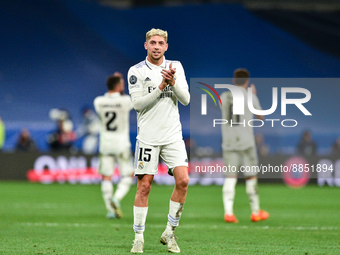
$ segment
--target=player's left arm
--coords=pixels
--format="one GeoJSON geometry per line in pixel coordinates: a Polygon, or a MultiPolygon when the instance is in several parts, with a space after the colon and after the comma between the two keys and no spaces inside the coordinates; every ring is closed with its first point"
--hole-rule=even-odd
{"type": "Polygon", "coordinates": [[[168,84],[175,95],[179,102],[185,106],[189,104],[190,100],[190,94],[188,89],[188,85],[186,79],[184,70],[180,62],[176,62],[175,64],[171,63],[170,64],[169,70],[163,70],[162,73],[163,78],[167,79],[168,84]]]}
{"type": "Polygon", "coordinates": [[[100,98],[98,97],[96,97],[93,102],[93,104],[96,114],[99,115],[99,102],[100,98]]]}
{"type": "Polygon", "coordinates": [[[124,100],[125,104],[127,110],[131,110],[133,109],[133,105],[131,97],[127,95],[123,95],[124,100]]]}

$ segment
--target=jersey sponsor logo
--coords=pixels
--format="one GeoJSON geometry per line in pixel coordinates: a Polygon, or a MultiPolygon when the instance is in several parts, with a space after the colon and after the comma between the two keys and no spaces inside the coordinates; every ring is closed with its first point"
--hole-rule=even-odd
{"type": "Polygon", "coordinates": [[[172,91],[170,92],[162,92],[162,95],[161,93],[160,98],[171,98],[173,96],[173,92],[172,91]]]}
{"type": "Polygon", "coordinates": [[[150,81],[152,80],[148,77],[144,80],[146,81],[150,81]]]}
{"type": "Polygon", "coordinates": [[[135,75],[131,75],[129,79],[130,84],[136,84],[137,82],[137,77],[135,75]]]}
{"type": "Polygon", "coordinates": [[[162,92],[162,95],[161,93],[160,98],[171,98],[173,96],[173,92],[171,91],[169,92],[162,92]]]}
{"type": "MultiPolygon", "coordinates": [[[[173,95],[173,93],[169,85],[166,87],[165,87],[161,94],[159,98],[171,98],[173,95]]],[[[155,87],[149,86],[148,88],[148,92],[150,93],[157,88],[155,87]]]]}
{"type": "Polygon", "coordinates": [[[161,95],[160,94],[160,98],[171,98],[173,95],[173,93],[169,85],[166,87],[165,87],[161,95]]]}
{"type": "Polygon", "coordinates": [[[148,89],[148,93],[152,93],[151,92],[156,89],[156,87],[149,86],[148,89]]]}

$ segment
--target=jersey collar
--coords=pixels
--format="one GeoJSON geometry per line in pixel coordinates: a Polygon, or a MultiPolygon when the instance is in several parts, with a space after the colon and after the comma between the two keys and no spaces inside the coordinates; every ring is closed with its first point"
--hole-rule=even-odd
{"type": "Polygon", "coordinates": [[[122,95],[118,92],[110,93],[106,92],[105,95],[105,96],[110,97],[116,97],[122,95]]]}
{"type": "Polygon", "coordinates": [[[162,69],[166,69],[166,60],[164,56],[163,57],[163,61],[161,65],[159,66],[152,64],[147,58],[146,56],[145,63],[150,70],[154,69],[158,67],[161,67],[162,69]]]}

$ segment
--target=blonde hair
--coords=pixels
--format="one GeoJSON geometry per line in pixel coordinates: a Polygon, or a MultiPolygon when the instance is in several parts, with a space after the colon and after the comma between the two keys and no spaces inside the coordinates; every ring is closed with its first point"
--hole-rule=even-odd
{"type": "Polygon", "coordinates": [[[157,35],[162,37],[166,40],[164,41],[167,42],[168,36],[168,35],[167,31],[166,31],[159,29],[152,28],[151,30],[146,33],[146,41],[148,41],[152,36],[156,36],[157,35]]]}

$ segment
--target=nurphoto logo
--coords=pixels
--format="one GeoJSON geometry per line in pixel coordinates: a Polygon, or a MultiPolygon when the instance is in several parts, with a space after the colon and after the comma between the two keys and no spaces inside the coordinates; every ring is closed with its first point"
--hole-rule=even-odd
{"type": "MultiPolygon", "coordinates": [[[[233,115],[244,115],[245,111],[245,100],[246,100],[249,111],[255,115],[269,115],[275,112],[278,106],[278,87],[272,87],[272,106],[268,109],[255,109],[253,102],[253,95],[252,88],[248,87],[246,96],[242,91],[242,88],[229,84],[215,84],[214,87],[204,83],[198,82],[210,89],[217,97],[222,108],[222,102],[220,96],[214,88],[218,89],[227,89],[231,92],[233,99],[232,111],[233,115]]],[[[287,105],[294,105],[306,116],[310,116],[312,115],[303,104],[307,103],[311,98],[311,94],[309,90],[299,87],[281,87],[281,116],[287,116],[287,105]],[[301,94],[305,97],[299,98],[288,98],[289,93],[301,94]]],[[[295,127],[299,123],[294,119],[286,119],[282,120],[278,119],[268,119],[264,120],[254,119],[247,122],[244,120],[241,122],[232,122],[232,120],[220,119],[213,119],[213,126],[219,125],[230,124],[231,126],[235,125],[239,126],[239,125],[255,127],[262,127],[266,121],[271,122],[273,128],[276,121],[280,121],[283,127],[295,127]]],[[[207,93],[201,95],[201,115],[207,115],[207,94],[212,98],[216,107],[217,104],[215,99],[211,92],[203,88],[198,88],[207,93]]]]}

